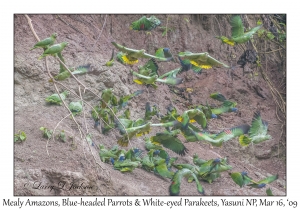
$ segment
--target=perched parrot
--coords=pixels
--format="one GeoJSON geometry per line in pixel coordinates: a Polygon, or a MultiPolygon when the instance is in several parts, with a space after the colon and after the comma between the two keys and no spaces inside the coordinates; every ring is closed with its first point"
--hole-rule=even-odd
{"type": "Polygon", "coordinates": [[[170,195],[179,195],[180,190],[180,186],[182,178],[185,177],[193,177],[197,185],[197,189],[200,194],[204,194],[204,190],[197,177],[192,171],[186,168],[184,168],[179,170],[173,175],[172,182],[169,188],[170,195]]]}
{"type": "Polygon", "coordinates": [[[128,107],[119,118],[128,119],[129,121],[130,117],[130,110],[128,107]]]}
{"type": "Polygon", "coordinates": [[[50,46],[53,45],[56,40],[57,36],[57,33],[54,33],[49,37],[36,43],[33,48],[29,49],[31,50],[41,47],[41,48],[46,49],[50,46]]]}
{"type": "Polygon", "coordinates": [[[217,100],[221,102],[223,102],[227,100],[225,97],[225,96],[218,92],[213,92],[215,93],[210,94],[210,98],[217,100]]]}
{"type": "Polygon", "coordinates": [[[254,114],[250,128],[248,133],[249,137],[245,136],[246,135],[240,136],[239,141],[242,146],[246,146],[250,144],[251,142],[255,144],[271,139],[273,137],[267,134],[268,127],[268,123],[262,119],[259,111],[258,111],[254,113],[254,114]]]}
{"type": "Polygon", "coordinates": [[[108,88],[108,89],[103,90],[101,96],[101,100],[102,98],[101,103],[101,108],[106,108],[107,104],[109,103],[111,99],[113,94],[113,90],[112,88],[108,88]]]}
{"type": "Polygon", "coordinates": [[[153,141],[149,138],[147,137],[145,137],[145,146],[147,150],[151,150],[152,149],[156,150],[160,149],[158,150],[163,150],[163,147],[159,144],[155,142],[151,142],[153,141]]]}
{"type": "Polygon", "coordinates": [[[143,90],[138,90],[133,93],[132,94],[120,97],[120,98],[118,102],[118,107],[119,105],[118,109],[121,109],[125,107],[128,103],[128,101],[132,99],[132,98],[141,94],[145,91],[143,90]]]}
{"type": "Polygon", "coordinates": [[[237,104],[238,103],[227,100],[225,100],[222,105],[221,107],[216,108],[212,108],[211,110],[213,114],[217,115],[227,112],[236,112],[239,110],[235,107],[237,104]]]}
{"type": "Polygon", "coordinates": [[[140,161],[132,161],[128,159],[124,160],[122,160],[114,161],[114,169],[118,170],[122,172],[131,172],[136,168],[140,166],[140,161]]]}
{"type": "Polygon", "coordinates": [[[152,149],[147,153],[148,154],[144,156],[141,161],[142,167],[143,168],[148,171],[153,171],[155,167],[155,165],[153,159],[153,152],[156,150],[152,149]]]}
{"type": "Polygon", "coordinates": [[[209,69],[213,67],[224,67],[228,68],[230,67],[210,56],[207,52],[201,53],[183,52],[178,53],[179,57],[182,57],[190,61],[191,64],[194,65],[203,69],[209,69]]]}
{"type": "Polygon", "coordinates": [[[172,59],[173,58],[164,58],[158,57],[145,53],[145,51],[144,49],[138,50],[128,48],[118,44],[114,42],[111,42],[115,47],[124,53],[126,53],[122,55],[122,61],[127,64],[132,65],[137,63],[139,58],[149,58],[147,59],[153,58],[162,61],[168,61],[172,59]]]}
{"type": "Polygon", "coordinates": [[[135,148],[133,149],[131,149],[126,152],[125,157],[125,158],[130,160],[133,161],[141,161],[141,155],[143,151],[141,149],[135,148]]]}
{"type": "Polygon", "coordinates": [[[83,108],[82,106],[82,102],[80,101],[76,102],[72,102],[69,104],[69,108],[73,115],[76,116],[78,114],[80,114],[83,108]]]}
{"type": "Polygon", "coordinates": [[[62,104],[62,100],[65,100],[66,98],[69,94],[69,92],[67,91],[66,91],[62,92],[62,93],[58,95],[59,94],[52,94],[52,95],[47,97],[45,100],[50,103],[57,104],[61,105],[62,104]]]}
{"type": "Polygon", "coordinates": [[[220,39],[222,42],[227,44],[233,46],[236,44],[241,44],[246,42],[250,40],[250,38],[263,26],[261,25],[257,26],[246,32],[244,32],[244,25],[243,25],[241,17],[239,15],[235,15],[234,17],[233,15],[230,21],[231,29],[231,38],[228,38],[224,36],[216,36],[216,38],[220,39]]]}
{"type": "Polygon", "coordinates": [[[150,76],[150,77],[154,75],[158,75],[158,66],[156,62],[152,57],[150,60],[148,60],[146,64],[142,66],[138,66],[139,72],[139,74],[146,76],[150,76]]]}
{"type": "Polygon", "coordinates": [[[254,188],[262,188],[266,186],[266,184],[269,184],[274,181],[278,179],[278,173],[277,175],[273,175],[265,178],[257,182],[253,182],[252,180],[253,183],[246,185],[249,186],[250,186],[254,188]]]}
{"type": "MultiPolygon", "coordinates": [[[[65,66],[60,63],[60,69],[59,73],[61,73],[65,71],[66,71],[68,70],[64,67],[65,66]]],[[[62,62],[65,63],[65,61],[63,57],[61,52],[57,53],[57,55],[62,62]]]]}
{"type": "Polygon", "coordinates": [[[145,115],[144,119],[147,120],[151,120],[153,116],[158,114],[159,112],[157,105],[154,105],[151,107],[149,102],[146,102],[145,111],[145,115]]]}
{"type": "Polygon", "coordinates": [[[253,179],[248,176],[247,173],[248,172],[232,172],[234,173],[229,173],[233,181],[241,187],[242,187],[252,182],[253,179]]]}
{"type": "Polygon", "coordinates": [[[161,176],[166,178],[170,178],[170,179],[174,176],[174,172],[170,171],[168,168],[167,163],[166,165],[166,160],[161,158],[157,161],[155,161],[155,165],[154,172],[159,174],[161,176]]]}
{"type": "Polygon", "coordinates": [[[152,16],[148,18],[145,16],[144,16],[139,19],[139,20],[132,22],[130,28],[131,30],[144,31],[150,31],[155,28],[161,24],[161,21],[154,16],[152,16]]]}
{"type": "Polygon", "coordinates": [[[160,144],[176,153],[180,155],[184,155],[186,154],[188,150],[181,141],[176,137],[182,132],[178,129],[170,132],[167,131],[156,133],[156,135],[149,138],[154,143],[160,144]]]}
{"type": "Polygon", "coordinates": [[[111,159],[110,158],[116,159],[119,157],[111,151],[110,151],[106,149],[105,149],[104,145],[100,144],[99,147],[100,147],[99,154],[100,158],[102,162],[107,162],[111,159]]]}
{"type": "Polygon", "coordinates": [[[197,154],[194,154],[193,157],[193,163],[198,166],[200,166],[208,161],[205,160],[200,158],[199,158],[197,154]]]}
{"type": "Polygon", "coordinates": [[[228,141],[233,138],[238,137],[240,137],[242,135],[247,134],[250,128],[251,127],[247,124],[244,124],[242,125],[228,129],[225,130],[218,133],[213,139],[215,140],[219,140],[224,142],[228,141]]]}
{"type": "Polygon", "coordinates": [[[79,66],[71,73],[74,75],[81,74],[85,74],[89,72],[90,70],[91,72],[91,64],[86,64],[88,65],[79,66]]]}
{"type": "Polygon", "coordinates": [[[107,67],[113,66],[114,62],[114,48],[112,51],[112,55],[109,61],[108,61],[102,66],[109,66],[107,67]]]}
{"type": "Polygon", "coordinates": [[[100,117],[99,119],[100,110],[101,110],[99,106],[94,106],[96,107],[92,107],[94,108],[91,112],[92,117],[95,122],[94,124],[94,128],[96,128],[100,123],[100,117]]]}
{"type": "Polygon", "coordinates": [[[173,59],[171,60],[175,60],[172,58],[173,57],[171,53],[170,54],[170,49],[168,48],[160,48],[156,50],[155,55],[155,56],[165,58],[170,58],[170,57],[173,59]]]}
{"type": "Polygon", "coordinates": [[[42,55],[38,58],[40,60],[45,57],[49,55],[56,56],[58,52],[59,54],[68,44],[68,42],[63,42],[58,44],[53,45],[46,49],[42,55]]]}
{"type": "Polygon", "coordinates": [[[65,80],[66,79],[70,77],[72,75],[69,73],[70,72],[66,70],[59,73],[59,74],[54,77],[54,79],[58,80],[59,81],[65,80]]]}

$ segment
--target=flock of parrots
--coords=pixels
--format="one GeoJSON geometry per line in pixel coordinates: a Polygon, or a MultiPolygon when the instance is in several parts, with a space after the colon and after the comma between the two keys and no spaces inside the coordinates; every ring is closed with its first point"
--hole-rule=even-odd
{"type": "MultiPolygon", "coordinates": [[[[171,179],[171,184],[169,190],[171,195],[178,195],[182,177],[187,177],[189,182],[195,181],[199,193],[204,194],[204,190],[198,179],[211,183],[220,176],[220,172],[232,169],[227,163],[226,158],[220,158],[208,160],[199,159],[196,153],[193,157],[193,164],[176,164],[177,157],[170,157],[165,148],[169,149],[180,155],[185,155],[188,151],[178,136],[182,135],[187,142],[204,141],[214,146],[220,146],[228,140],[238,137],[241,145],[246,146],[252,143],[256,144],[272,138],[267,132],[268,123],[262,119],[259,111],[255,112],[250,126],[246,124],[227,129],[215,134],[209,133],[207,126],[211,118],[222,119],[221,115],[226,112],[237,112],[237,103],[229,100],[219,92],[212,93],[210,97],[220,102],[220,106],[213,106],[206,103],[192,106],[181,114],[171,104],[166,108],[168,113],[162,114],[157,105],[147,102],[145,106],[145,114],[143,118],[131,119],[129,108],[125,109],[127,102],[145,91],[141,90],[118,98],[111,88],[102,91],[100,103],[94,107],[91,113],[95,129],[100,125],[102,133],[107,134],[112,128],[117,128],[121,136],[117,142],[119,146],[126,147],[132,138],[141,136],[149,133],[152,127],[164,127],[165,131],[156,133],[153,137],[144,137],[147,153],[138,148],[132,148],[128,150],[120,149],[116,145],[109,150],[100,144],[99,152],[100,158],[103,162],[112,164],[115,169],[124,172],[132,171],[137,167],[141,167],[147,171],[151,171],[163,177],[171,179]],[[157,124],[150,122],[154,116],[161,122],[157,124]],[[172,171],[173,166],[177,171],[172,171]]],[[[138,72],[131,70],[131,73],[137,78],[133,81],[141,85],[151,86],[157,88],[157,82],[169,85],[178,85],[184,80],[175,76],[191,69],[196,73],[201,73],[202,69],[209,69],[213,67],[230,67],[212,57],[206,52],[202,53],[180,52],[177,57],[181,66],[160,76],[159,77],[157,61],[175,61],[169,48],[161,48],[156,51],[154,56],[142,50],[131,49],[112,41],[113,46],[120,51],[116,55],[118,61],[123,64],[132,66],[138,63],[138,59],[144,58],[149,59],[144,66],[138,66],[138,72]]],[[[220,36],[216,38],[231,46],[249,41],[252,36],[261,26],[257,26],[246,32],[240,16],[236,15],[231,18],[231,37],[220,36]]],[[[41,59],[49,55],[58,56],[63,63],[62,51],[69,43],[54,44],[58,35],[54,33],[49,37],[35,44],[31,50],[38,48],[43,48],[45,52],[37,59],[41,59]]],[[[261,188],[277,179],[279,176],[271,176],[259,181],[255,181],[244,172],[235,172],[230,174],[234,182],[241,187],[246,185],[256,188],[261,188]]],[[[161,24],[161,21],[154,16],[148,17],[144,16],[131,24],[130,29],[140,31],[151,31],[161,24]]],[[[45,99],[48,103],[61,105],[69,94],[68,90],[59,94],[53,94],[45,99]]],[[[83,109],[81,100],[69,103],[69,108],[74,116],[80,114],[83,109]]],[[[72,75],[60,64],[60,72],[53,78],[57,80],[64,80],[72,75]]],[[[90,64],[84,66],[80,66],[72,71],[73,75],[89,73],[90,64]]],[[[114,63],[114,49],[111,59],[103,65],[112,67],[114,63]]]]}

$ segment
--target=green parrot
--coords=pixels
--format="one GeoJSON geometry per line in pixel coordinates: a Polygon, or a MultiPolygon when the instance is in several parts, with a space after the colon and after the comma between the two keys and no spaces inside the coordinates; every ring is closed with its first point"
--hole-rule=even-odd
{"type": "Polygon", "coordinates": [[[99,154],[100,158],[102,162],[108,162],[111,157],[115,159],[119,158],[118,157],[117,155],[112,152],[114,151],[110,151],[106,149],[105,149],[104,145],[100,144],[99,147],[100,147],[99,154]]]}
{"type": "Polygon", "coordinates": [[[46,101],[47,102],[55,104],[59,104],[60,105],[62,104],[62,100],[65,100],[66,98],[69,94],[69,92],[67,91],[62,92],[61,94],[57,95],[59,94],[53,94],[50,96],[49,96],[45,99],[46,101]],[[58,96],[60,95],[60,97],[58,96]],[[61,99],[59,98],[61,97],[61,99]]]}
{"type": "Polygon", "coordinates": [[[211,110],[213,114],[217,115],[227,112],[236,112],[239,110],[235,107],[237,104],[238,103],[227,100],[225,100],[222,105],[221,107],[216,108],[212,108],[211,110]]]}
{"type": "Polygon", "coordinates": [[[222,42],[227,44],[233,46],[236,44],[241,44],[246,42],[250,40],[250,38],[263,26],[261,25],[257,26],[253,28],[246,32],[244,32],[244,25],[243,25],[241,17],[238,15],[233,15],[230,21],[231,29],[231,38],[228,38],[224,36],[216,36],[216,38],[220,39],[222,42]]]}
{"type": "Polygon", "coordinates": [[[180,60],[181,67],[179,73],[180,75],[183,72],[187,71],[191,69],[196,73],[199,74],[202,72],[202,68],[196,65],[194,64],[196,63],[192,64],[192,63],[189,59],[185,59],[183,60],[179,57],[181,56],[178,56],[179,62],[180,60]]]}
{"type": "Polygon", "coordinates": [[[207,126],[207,123],[205,115],[200,109],[193,109],[185,111],[184,112],[182,115],[182,116],[177,118],[178,121],[182,122],[183,129],[187,129],[189,121],[190,122],[194,122],[194,121],[198,123],[204,130],[207,126]]]}
{"type": "Polygon", "coordinates": [[[144,156],[141,161],[142,167],[143,168],[147,171],[153,171],[155,167],[155,165],[153,159],[153,154],[155,150],[153,149],[152,149],[147,153],[148,154],[144,156]]]}
{"type": "Polygon", "coordinates": [[[177,130],[170,131],[172,132],[167,131],[156,133],[156,135],[149,138],[154,143],[160,144],[176,153],[180,155],[184,155],[186,154],[188,150],[180,140],[181,139],[177,138],[178,134],[182,133],[181,132],[178,128],[177,130]]]}
{"type": "Polygon", "coordinates": [[[94,108],[91,112],[92,117],[95,122],[94,124],[94,128],[95,128],[100,124],[100,120],[99,118],[100,112],[101,110],[99,106],[94,106],[96,107],[92,107],[94,108]]]}
{"type": "Polygon", "coordinates": [[[141,161],[141,155],[143,151],[141,149],[136,148],[128,150],[125,154],[125,159],[128,159],[132,161],[141,161]]]}
{"type": "Polygon", "coordinates": [[[119,105],[118,109],[121,109],[125,107],[128,103],[128,101],[132,99],[132,98],[141,94],[145,91],[143,90],[138,90],[133,93],[132,94],[120,97],[120,98],[118,102],[118,107],[119,105]]]}
{"type": "Polygon", "coordinates": [[[246,146],[250,144],[251,142],[255,144],[271,139],[273,137],[267,134],[268,127],[268,123],[262,119],[259,111],[258,111],[254,113],[254,114],[251,125],[249,131],[249,137],[245,136],[246,135],[240,136],[240,137],[239,141],[242,146],[246,146]]]}
{"type": "Polygon", "coordinates": [[[155,82],[159,82],[170,85],[177,85],[181,83],[182,83],[183,79],[179,78],[168,77],[161,79],[159,79],[157,75],[152,76],[150,77],[139,74],[131,70],[131,73],[136,76],[140,78],[133,81],[137,83],[138,84],[150,84],[154,86],[156,89],[157,85],[156,86],[155,82]]]}
{"type": "Polygon", "coordinates": [[[42,55],[37,59],[40,60],[45,57],[49,55],[56,56],[58,52],[59,54],[68,44],[68,42],[64,42],[57,44],[53,45],[46,49],[42,55]]]}
{"type": "Polygon", "coordinates": [[[108,88],[108,89],[103,90],[101,96],[101,100],[102,98],[101,103],[101,108],[106,108],[107,104],[109,103],[111,99],[113,94],[113,90],[112,88],[108,88]]]}
{"type": "MultiPolygon", "coordinates": [[[[60,69],[59,73],[61,73],[65,71],[66,71],[68,70],[64,67],[65,66],[60,63],[60,69]]],[[[65,61],[60,51],[58,54],[57,52],[57,55],[62,62],[65,63],[65,61]]]]}
{"type": "Polygon", "coordinates": [[[127,64],[132,65],[138,63],[138,59],[141,58],[149,58],[147,59],[153,58],[162,61],[168,61],[172,59],[170,58],[162,58],[158,57],[145,53],[145,51],[144,49],[140,50],[131,49],[118,44],[114,42],[111,42],[115,47],[124,53],[122,57],[122,61],[127,64]]]}
{"type": "Polygon", "coordinates": [[[68,72],[70,71],[65,70],[67,71],[63,71],[59,73],[59,74],[54,77],[54,79],[58,80],[59,81],[65,80],[66,79],[70,77],[72,75],[68,72]]]}
{"type": "Polygon", "coordinates": [[[160,158],[159,160],[155,161],[154,160],[155,165],[154,172],[158,174],[163,177],[167,178],[172,179],[173,175],[174,177],[174,172],[173,172],[169,170],[165,159],[160,158]]]}
{"type": "Polygon", "coordinates": [[[139,20],[132,22],[130,28],[131,30],[144,31],[150,31],[155,28],[161,24],[161,21],[154,16],[152,16],[148,18],[145,16],[144,16],[139,19],[139,20]]]}
{"type": "Polygon", "coordinates": [[[228,141],[233,138],[238,137],[239,137],[244,134],[248,133],[250,126],[248,124],[244,124],[242,125],[228,129],[225,130],[218,133],[218,134],[212,139],[224,142],[228,141]]]}
{"type": "Polygon", "coordinates": [[[221,102],[223,102],[227,100],[225,97],[225,96],[218,92],[213,92],[215,93],[210,94],[210,98],[217,100],[221,102]]]}
{"type": "Polygon", "coordinates": [[[120,131],[123,136],[122,138],[118,140],[118,144],[121,146],[128,146],[128,137],[129,139],[129,140],[138,134],[143,133],[148,133],[150,131],[150,127],[151,123],[149,122],[145,124],[140,126],[127,128],[124,131],[124,129],[117,120],[116,123],[120,131]],[[127,130],[128,136],[126,133],[127,130]]]}
{"type": "Polygon", "coordinates": [[[193,157],[193,163],[198,166],[200,166],[208,161],[205,160],[200,158],[199,158],[197,154],[194,154],[193,157]]]}
{"type": "Polygon", "coordinates": [[[188,132],[189,135],[187,135],[187,133],[184,134],[186,138],[187,141],[205,141],[210,143],[211,145],[219,147],[222,146],[224,140],[222,139],[216,140],[208,134],[203,132],[196,132],[191,129],[188,132]],[[186,137],[191,136],[192,134],[192,138],[188,138],[186,137]]]}
{"type": "Polygon", "coordinates": [[[145,137],[144,142],[145,140],[145,148],[148,150],[154,149],[155,150],[163,150],[163,148],[159,143],[153,142],[152,141],[149,137],[145,137]]]}
{"type": "Polygon", "coordinates": [[[173,175],[172,182],[169,188],[170,195],[179,195],[180,191],[180,187],[181,181],[183,177],[193,177],[197,185],[197,189],[200,194],[204,194],[204,190],[197,177],[192,171],[186,168],[184,168],[179,170],[173,175]]]}
{"type": "Polygon", "coordinates": [[[151,108],[150,103],[151,102],[146,102],[145,111],[145,115],[144,119],[147,120],[151,120],[154,115],[158,115],[159,111],[158,107],[156,106],[158,105],[153,105],[151,108]]]}
{"type": "Polygon", "coordinates": [[[229,68],[229,66],[221,62],[210,56],[207,52],[201,53],[183,52],[181,52],[177,55],[190,61],[191,64],[197,67],[199,67],[203,69],[209,69],[213,67],[224,67],[229,68]]]}
{"type": "Polygon", "coordinates": [[[244,172],[237,172],[229,173],[233,181],[242,188],[244,186],[252,182],[253,179],[248,176],[247,173],[247,172],[242,171],[244,172]]]}
{"type": "Polygon", "coordinates": [[[170,49],[168,48],[160,48],[156,50],[155,55],[155,56],[165,58],[172,58],[171,60],[175,61],[174,60],[174,59],[171,53],[170,54],[170,49]]]}
{"type": "Polygon", "coordinates": [[[267,196],[274,196],[271,189],[269,187],[266,191],[267,196]]]}
{"type": "Polygon", "coordinates": [[[136,168],[140,166],[140,161],[132,161],[128,159],[126,159],[122,161],[118,160],[119,161],[114,161],[114,169],[118,170],[122,172],[131,172],[136,168]]]}
{"type": "Polygon", "coordinates": [[[108,61],[102,66],[109,66],[107,67],[113,66],[114,62],[114,48],[112,51],[112,55],[109,61],[108,61]]]}
{"type": "Polygon", "coordinates": [[[53,45],[56,40],[57,36],[57,33],[53,33],[50,37],[44,39],[36,43],[33,48],[29,49],[31,50],[41,47],[41,48],[46,49],[50,46],[53,45]]]}
{"type": "Polygon", "coordinates": [[[128,107],[119,118],[128,119],[129,121],[130,117],[130,110],[128,107]]]}
{"type": "Polygon", "coordinates": [[[266,184],[269,184],[274,181],[278,179],[278,173],[277,175],[273,175],[265,178],[257,182],[253,182],[252,180],[253,183],[246,185],[249,186],[250,186],[254,188],[262,188],[266,186],[266,184]]]}
{"type": "Polygon", "coordinates": [[[79,66],[71,73],[74,75],[80,74],[78,75],[89,73],[87,72],[91,71],[91,64],[86,64],[88,65],[79,66]]]}
{"type": "Polygon", "coordinates": [[[177,74],[181,71],[181,68],[177,68],[177,69],[172,70],[168,72],[167,72],[164,74],[160,76],[159,75],[159,79],[162,79],[167,77],[176,78],[177,74]]]}
{"type": "Polygon", "coordinates": [[[150,60],[148,60],[146,64],[142,66],[138,66],[139,72],[139,74],[146,76],[149,76],[158,75],[158,66],[156,62],[152,57],[150,60]]]}
{"type": "Polygon", "coordinates": [[[69,108],[73,115],[76,116],[78,114],[80,114],[83,108],[82,106],[82,102],[80,101],[76,102],[72,102],[69,104],[69,108]]]}

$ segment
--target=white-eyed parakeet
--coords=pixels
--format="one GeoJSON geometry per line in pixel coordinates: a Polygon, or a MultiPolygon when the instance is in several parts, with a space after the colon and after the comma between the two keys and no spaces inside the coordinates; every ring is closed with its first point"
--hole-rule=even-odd
{"type": "Polygon", "coordinates": [[[42,55],[38,58],[40,60],[45,57],[49,55],[56,56],[58,52],[59,54],[68,44],[68,42],[63,42],[58,44],[53,45],[46,49],[42,55]]]}

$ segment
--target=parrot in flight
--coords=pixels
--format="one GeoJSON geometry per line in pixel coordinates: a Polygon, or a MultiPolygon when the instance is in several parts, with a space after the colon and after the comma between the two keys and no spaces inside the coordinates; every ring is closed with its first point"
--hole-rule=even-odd
{"type": "Polygon", "coordinates": [[[145,91],[143,90],[138,90],[133,93],[132,94],[120,97],[120,98],[118,102],[118,109],[121,109],[125,107],[128,103],[128,101],[132,99],[132,98],[141,94],[145,91]]]}
{"type": "Polygon", "coordinates": [[[278,179],[278,174],[276,175],[269,176],[257,182],[252,181],[252,183],[247,185],[248,186],[250,186],[254,188],[262,188],[266,186],[266,184],[269,184],[274,181],[278,179]]]}
{"type": "Polygon", "coordinates": [[[62,103],[62,101],[63,100],[67,99],[66,98],[69,94],[69,92],[67,91],[65,91],[61,93],[60,96],[60,98],[58,94],[53,94],[45,99],[47,102],[61,105],[62,103]],[[61,101],[61,97],[62,99],[61,101]]]}
{"type": "Polygon", "coordinates": [[[235,106],[238,104],[236,103],[226,99],[225,96],[218,92],[217,92],[210,94],[210,97],[221,102],[223,102],[222,106],[217,108],[212,108],[211,110],[213,114],[218,115],[227,112],[237,112],[238,110],[235,106]]]}
{"type": "Polygon", "coordinates": [[[244,135],[240,136],[239,141],[242,146],[246,146],[250,144],[251,142],[255,144],[268,140],[272,138],[273,137],[267,134],[268,127],[268,123],[262,119],[259,111],[258,111],[254,113],[254,114],[250,128],[248,133],[249,137],[248,137],[244,135]]]}
{"type": "Polygon", "coordinates": [[[147,59],[153,58],[162,61],[168,61],[172,59],[173,58],[163,58],[151,55],[146,53],[144,49],[139,50],[133,49],[128,48],[116,43],[117,42],[111,42],[115,47],[123,53],[121,59],[125,64],[133,65],[137,63],[139,58],[149,58],[147,59]]]}
{"type": "Polygon", "coordinates": [[[186,154],[188,150],[181,141],[177,137],[181,132],[178,128],[177,130],[170,131],[172,132],[167,131],[156,133],[156,135],[149,138],[154,143],[160,144],[176,153],[180,155],[184,155],[186,154]]]}
{"type": "Polygon", "coordinates": [[[154,75],[158,75],[158,66],[156,62],[152,57],[146,64],[142,66],[138,66],[139,72],[139,74],[146,76],[150,76],[150,77],[154,75]]]}
{"type": "Polygon", "coordinates": [[[188,125],[189,122],[193,122],[196,121],[204,130],[207,126],[207,121],[204,113],[199,109],[192,109],[190,110],[184,111],[184,112],[181,117],[182,118],[179,117],[179,120],[182,121],[182,123],[183,129],[187,129],[188,125]],[[192,120],[194,121],[191,121],[192,120]]]}
{"type": "Polygon", "coordinates": [[[175,61],[174,60],[172,54],[170,53],[170,49],[168,48],[160,48],[156,50],[155,55],[155,56],[165,58],[172,58],[171,60],[175,61]]]}
{"type": "Polygon", "coordinates": [[[229,66],[221,62],[210,56],[207,52],[199,53],[194,53],[190,52],[186,51],[188,52],[180,52],[178,55],[178,56],[183,58],[189,60],[191,64],[197,67],[199,67],[203,69],[209,69],[213,67],[224,67],[229,68],[229,66]]]}
{"type": "Polygon", "coordinates": [[[139,19],[139,20],[132,22],[130,28],[131,30],[144,31],[152,31],[150,30],[154,29],[161,24],[161,21],[157,18],[154,16],[152,16],[148,18],[145,16],[144,16],[139,19]]]}
{"type": "Polygon", "coordinates": [[[224,142],[225,142],[231,139],[236,137],[240,137],[242,135],[247,134],[250,128],[251,127],[247,124],[243,124],[243,125],[235,127],[222,131],[217,134],[216,135],[213,139],[216,140],[220,140],[224,142]]]}
{"type": "Polygon", "coordinates": [[[41,47],[41,48],[46,49],[50,46],[53,45],[56,40],[57,36],[57,33],[53,33],[50,37],[46,38],[45,39],[40,41],[35,44],[33,48],[29,49],[31,50],[41,47]]]}
{"type": "Polygon", "coordinates": [[[230,21],[231,29],[231,38],[228,38],[224,36],[218,36],[214,37],[217,38],[221,40],[222,42],[227,44],[233,46],[236,44],[241,44],[246,42],[250,40],[250,38],[263,26],[261,25],[257,26],[253,28],[246,32],[244,30],[244,25],[243,25],[241,17],[238,15],[233,15],[230,21]]]}
{"type": "Polygon", "coordinates": [[[46,49],[42,55],[37,59],[40,60],[45,57],[49,55],[56,56],[58,52],[59,54],[68,44],[68,42],[64,42],[57,44],[53,45],[46,49]]]}

